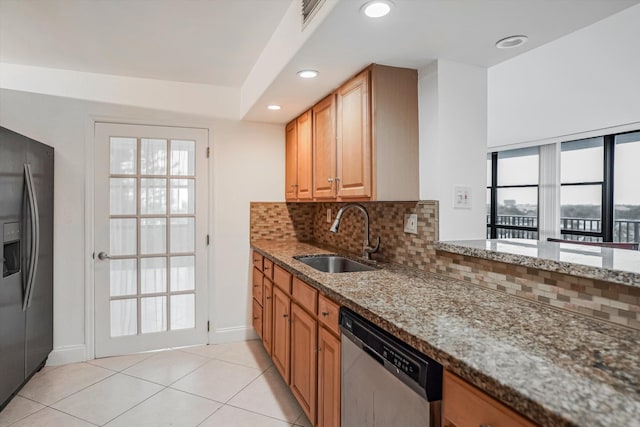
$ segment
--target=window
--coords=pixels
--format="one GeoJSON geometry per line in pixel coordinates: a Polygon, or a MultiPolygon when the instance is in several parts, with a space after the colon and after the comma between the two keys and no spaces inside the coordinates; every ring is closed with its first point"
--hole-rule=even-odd
{"type": "Polygon", "coordinates": [[[492,238],[517,238],[538,239],[538,193],[539,171],[539,147],[528,148],[504,151],[490,154],[487,159],[488,164],[487,185],[487,237],[492,238]]]}
{"type": "Polygon", "coordinates": [[[640,242],[640,168],[638,164],[640,157],[640,132],[615,135],[615,159],[614,178],[615,190],[613,194],[614,211],[613,242],[640,242]]]}
{"type": "Polygon", "coordinates": [[[604,237],[602,223],[603,216],[604,178],[604,137],[599,137],[561,143],[560,206],[560,228],[563,238],[571,240],[602,241],[604,237]]]}
{"type": "Polygon", "coordinates": [[[537,147],[490,153],[487,158],[487,238],[511,238],[515,237],[537,239],[541,233],[543,237],[561,237],[569,240],[640,243],[640,166],[640,131],[635,131],[559,143],[553,150],[541,150],[537,147]],[[542,157],[545,167],[538,168],[542,157]],[[559,162],[559,177],[556,166],[559,162]],[[538,193],[539,185],[543,191],[538,193]]]}

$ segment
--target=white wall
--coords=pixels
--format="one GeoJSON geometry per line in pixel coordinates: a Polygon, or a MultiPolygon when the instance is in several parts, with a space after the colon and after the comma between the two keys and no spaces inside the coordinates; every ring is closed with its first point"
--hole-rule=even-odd
{"type": "Polygon", "coordinates": [[[439,200],[439,240],[479,239],[486,238],[486,186],[487,84],[486,69],[445,60],[439,60],[419,72],[420,165],[420,199],[425,200],[439,200]],[[471,187],[472,209],[453,209],[454,186],[471,187]]]}
{"type": "Polygon", "coordinates": [[[537,141],[551,142],[561,139],[576,139],[590,134],[578,135],[585,132],[606,133],[607,129],[621,127],[617,130],[640,129],[640,9],[637,5],[592,25],[505,62],[490,68],[488,74],[488,146],[493,147],[537,141]]]}
{"type": "Polygon", "coordinates": [[[90,115],[108,116],[152,124],[179,124],[209,127],[212,137],[211,187],[213,191],[211,220],[213,239],[210,316],[214,330],[210,338],[214,341],[244,338],[251,330],[248,277],[249,265],[249,200],[281,201],[283,197],[284,179],[284,131],[283,126],[237,122],[93,102],[0,89],[0,125],[52,146],[56,148],[54,216],[54,351],[50,360],[54,363],[66,363],[85,359],[85,262],[94,249],[85,247],[85,151],[92,138],[87,136],[86,129],[90,115]]]}

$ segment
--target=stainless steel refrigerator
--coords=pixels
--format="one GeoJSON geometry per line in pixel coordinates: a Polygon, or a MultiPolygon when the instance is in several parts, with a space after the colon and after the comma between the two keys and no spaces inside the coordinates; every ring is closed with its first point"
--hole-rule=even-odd
{"type": "Polygon", "coordinates": [[[50,147],[0,126],[0,239],[0,260],[2,264],[2,274],[0,278],[0,411],[4,408],[30,377],[44,365],[53,346],[53,206],[54,150],[50,147]]]}

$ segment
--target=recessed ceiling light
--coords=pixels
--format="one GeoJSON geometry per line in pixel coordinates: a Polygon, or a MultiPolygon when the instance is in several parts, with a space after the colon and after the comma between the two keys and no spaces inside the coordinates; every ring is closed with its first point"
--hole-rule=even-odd
{"type": "Polygon", "coordinates": [[[270,110],[280,110],[281,108],[281,106],[280,105],[272,104],[273,105],[269,105],[266,107],[270,110]]]}
{"type": "Polygon", "coordinates": [[[319,73],[315,70],[301,70],[297,72],[298,76],[302,78],[309,79],[317,77],[319,73]]]}
{"type": "Polygon", "coordinates": [[[504,49],[513,48],[517,47],[525,43],[529,38],[525,35],[517,35],[513,36],[510,36],[502,39],[496,42],[496,47],[500,49],[504,49]]]}
{"type": "Polygon", "coordinates": [[[387,15],[390,11],[393,4],[390,0],[374,0],[366,3],[362,6],[361,10],[367,17],[374,18],[379,18],[387,15]]]}

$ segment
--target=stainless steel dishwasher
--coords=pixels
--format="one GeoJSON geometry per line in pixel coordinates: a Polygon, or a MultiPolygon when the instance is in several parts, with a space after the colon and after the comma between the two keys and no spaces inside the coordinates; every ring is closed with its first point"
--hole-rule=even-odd
{"type": "Polygon", "coordinates": [[[341,344],[341,423],[342,427],[427,427],[441,426],[442,366],[348,309],[342,308],[340,312],[341,344]]]}

